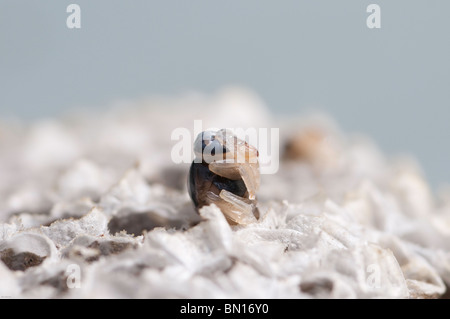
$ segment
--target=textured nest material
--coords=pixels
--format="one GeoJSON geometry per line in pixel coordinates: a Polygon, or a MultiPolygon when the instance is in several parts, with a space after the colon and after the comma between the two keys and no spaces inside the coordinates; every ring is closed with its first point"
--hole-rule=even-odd
{"type": "Polygon", "coordinates": [[[229,89],[210,97],[196,94],[170,99],[156,99],[124,103],[106,112],[87,112],[66,118],[38,121],[26,126],[18,122],[0,124],[0,276],[0,295],[16,298],[230,298],[436,298],[442,296],[450,282],[450,195],[444,192],[438,197],[432,193],[414,161],[410,158],[386,159],[368,139],[343,133],[325,116],[282,119],[274,119],[256,96],[239,89],[229,89]],[[218,207],[204,206],[197,215],[186,190],[186,179],[189,163],[175,165],[171,159],[171,131],[180,126],[193,131],[193,119],[203,119],[203,128],[280,127],[281,159],[278,174],[262,176],[258,202],[261,217],[257,222],[244,226],[229,226],[218,207]],[[79,279],[79,286],[69,284],[79,279]],[[75,279],[73,269],[79,270],[75,279]]]}

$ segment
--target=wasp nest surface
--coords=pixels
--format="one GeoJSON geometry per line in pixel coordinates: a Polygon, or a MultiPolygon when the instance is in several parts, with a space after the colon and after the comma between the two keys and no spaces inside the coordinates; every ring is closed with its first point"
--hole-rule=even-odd
{"type": "Polygon", "coordinates": [[[66,118],[41,120],[26,125],[19,122],[0,122],[0,296],[19,298],[349,298],[439,298],[450,284],[450,195],[443,192],[438,198],[431,191],[412,158],[393,159],[385,157],[369,140],[341,132],[331,120],[323,116],[276,119],[253,94],[233,88],[211,96],[193,94],[182,97],[125,102],[108,111],[78,113],[66,118]],[[256,203],[246,182],[248,194],[240,196],[258,209],[258,216],[243,224],[233,223],[213,201],[203,203],[197,210],[190,197],[186,183],[194,153],[181,163],[173,158],[179,127],[189,131],[187,145],[191,149],[198,132],[250,127],[259,128],[279,128],[279,168],[276,174],[260,174],[256,203]]]}

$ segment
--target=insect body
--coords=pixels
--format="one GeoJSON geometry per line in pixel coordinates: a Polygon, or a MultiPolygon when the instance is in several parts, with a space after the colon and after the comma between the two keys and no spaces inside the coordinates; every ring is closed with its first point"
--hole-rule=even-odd
{"type": "Polygon", "coordinates": [[[213,203],[218,206],[230,224],[249,224],[259,218],[259,212],[256,206],[256,192],[259,187],[259,172],[258,153],[257,149],[235,136],[230,131],[222,129],[216,132],[206,131],[199,134],[194,144],[194,150],[196,157],[190,168],[188,184],[189,193],[197,209],[213,203]]]}

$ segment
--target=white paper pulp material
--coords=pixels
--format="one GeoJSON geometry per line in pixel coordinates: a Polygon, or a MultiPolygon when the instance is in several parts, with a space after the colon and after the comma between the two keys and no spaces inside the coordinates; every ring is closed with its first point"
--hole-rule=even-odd
{"type": "Polygon", "coordinates": [[[15,298],[435,298],[444,294],[450,282],[450,194],[443,192],[439,198],[431,192],[416,163],[411,158],[387,159],[368,139],[343,133],[325,115],[285,119],[272,117],[257,96],[236,87],[211,96],[191,94],[182,97],[125,102],[108,111],[79,113],[66,118],[37,121],[27,126],[17,122],[0,123],[0,287],[0,295],[15,298]],[[188,146],[194,141],[194,120],[203,119],[202,129],[223,128],[275,127],[280,129],[280,165],[277,174],[261,176],[261,187],[257,195],[261,217],[258,222],[245,226],[230,226],[216,206],[205,207],[197,214],[187,193],[186,181],[190,163],[175,164],[171,157],[172,148],[179,140],[170,140],[174,128],[186,128],[191,134],[188,146]],[[290,140],[303,144],[304,154],[297,159],[283,160],[283,149],[290,140]],[[322,138],[310,140],[300,138],[311,127],[321,132],[322,138]]]}

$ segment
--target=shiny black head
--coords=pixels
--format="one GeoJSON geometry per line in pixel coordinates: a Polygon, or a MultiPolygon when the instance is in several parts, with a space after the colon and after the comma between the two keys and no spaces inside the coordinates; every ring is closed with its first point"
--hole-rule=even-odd
{"type": "Polygon", "coordinates": [[[218,159],[222,159],[224,154],[228,151],[224,145],[223,146],[217,138],[216,140],[216,133],[212,131],[204,131],[198,135],[194,143],[194,151],[197,158],[201,158],[205,161],[209,163],[213,161],[218,159]]]}

